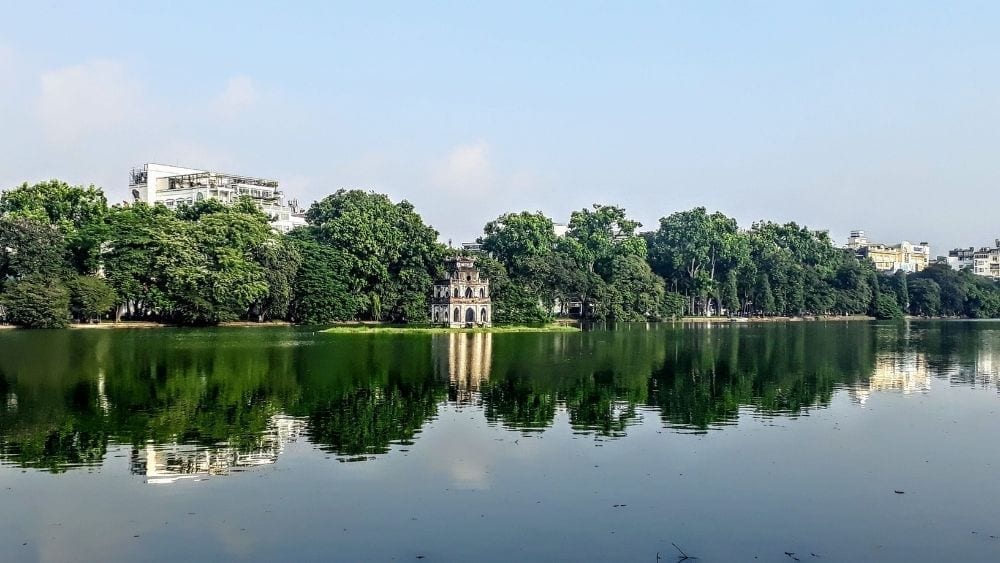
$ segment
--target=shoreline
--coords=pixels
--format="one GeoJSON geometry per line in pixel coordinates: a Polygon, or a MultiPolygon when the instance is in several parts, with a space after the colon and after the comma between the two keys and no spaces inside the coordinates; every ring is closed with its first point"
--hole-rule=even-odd
{"type": "MultiPolygon", "coordinates": [[[[345,322],[326,325],[316,332],[333,334],[416,333],[510,333],[581,332],[579,319],[560,318],[547,325],[539,326],[505,326],[465,328],[452,328],[421,325],[404,325],[365,321],[345,322]]],[[[860,315],[821,315],[798,317],[739,317],[732,319],[728,317],[683,317],[658,321],[644,321],[656,324],[752,324],[775,323],[879,321],[875,317],[860,315]]],[[[107,321],[99,323],[73,323],[64,328],[71,330],[101,330],[187,328],[261,328],[306,326],[284,321],[255,322],[251,321],[233,321],[201,326],[171,324],[148,321],[107,321]]],[[[917,321],[1000,321],[1000,318],[988,319],[978,319],[959,317],[926,317],[904,316],[897,320],[917,321]]],[[[0,324],[0,331],[22,329],[19,325],[0,324]]]]}
{"type": "MultiPolygon", "coordinates": [[[[852,321],[877,321],[875,317],[864,315],[809,315],[790,317],[786,316],[764,317],[736,317],[732,318],[719,316],[709,317],[681,317],[674,321],[660,321],[664,322],[699,323],[748,323],[807,322],[852,321]]],[[[906,317],[907,320],[919,319],[924,320],[945,320],[942,318],[934,318],[922,319],[918,317],[906,317]]]]}
{"type": "Polygon", "coordinates": [[[457,333],[567,333],[583,332],[581,328],[564,324],[554,323],[549,325],[537,326],[507,326],[487,327],[457,328],[426,326],[386,325],[374,324],[353,324],[329,327],[318,332],[329,334],[434,334],[457,333]]]}

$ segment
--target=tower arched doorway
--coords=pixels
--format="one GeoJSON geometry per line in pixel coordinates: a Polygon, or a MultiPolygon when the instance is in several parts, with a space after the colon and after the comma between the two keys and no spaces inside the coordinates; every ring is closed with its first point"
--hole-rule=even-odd
{"type": "Polygon", "coordinates": [[[470,307],[466,310],[465,321],[467,323],[476,323],[476,313],[474,309],[470,307]]]}

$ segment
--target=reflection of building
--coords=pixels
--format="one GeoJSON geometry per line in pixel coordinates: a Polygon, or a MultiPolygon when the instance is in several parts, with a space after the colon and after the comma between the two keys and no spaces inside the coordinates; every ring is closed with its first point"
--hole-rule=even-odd
{"type": "Polygon", "coordinates": [[[868,241],[863,230],[851,231],[846,247],[856,252],[859,257],[869,258],[874,264],[877,270],[885,272],[903,271],[908,272],[919,272],[926,268],[930,262],[930,249],[928,243],[922,241],[918,246],[906,241],[893,245],[876,244],[868,241]]]}
{"type": "Polygon", "coordinates": [[[433,289],[430,312],[432,324],[455,327],[491,326],[492,314],[489,280],[481,276],[473,258],[453,257],[446,262],[447,277],[436,282],[433,289]]]}
{"type": "Polygon", "coordinates": [[[298,207],[296,202],[285,203],[278,181],[161,164],[149,163],[131,171],[129,185],[134,200],[151,204],[162,203],[172,209],[206,199],[214,199],[228,205],[245,196],[251,198],[264,213],[270,216],[273,227],[282,232],[289,232],[292,228],[306,224],[304,213],[298,207]]]}
{"type": "Polygon", "coordinates": [[[266,430],[255,438],[258,442],[251,447],[238,448],[228,444],[212,446],[179,443],[157,444],[149,441],[143,449],[133,448],[130,468],[133,474],[145,475],[149,484],[167,484],[183,479],[194,479],[216,475],[225,475],[275,463],[285,444],[293,441],[304,432],[306,425],[304,420],[282,415],[274,415],[270,420],[266,430]]]}
{"type": "Polygon", "coordinates": [[[442,379],[446,376],[450,384],[450,398],[459,402],[472,402],[473,396],[479,389],[481,384],[489,380],[492,358],[492,333],[450,333],[443,335],[435,335],[432,344],[435,374],[442,379]]]}
{"type": "Polygon", "coordinates": [[[910,353],[902,355],[880,355],[875,358],[875,367],[867,385],[860,384],[851,389],[851,395],[857,402],[865,403],[872,392],[885,391],[899,391],[905,394],[929,391],[931,387],[931,378],[924,353],[910,353]]]}
{"type": "Polygon", "coordinates": [[[989,343],[983,342],[977,352],[975,367],[974,382],[981,385],[985,386],[992,383],[1000,389],[1000,350],[996,350],[989,343]]]}

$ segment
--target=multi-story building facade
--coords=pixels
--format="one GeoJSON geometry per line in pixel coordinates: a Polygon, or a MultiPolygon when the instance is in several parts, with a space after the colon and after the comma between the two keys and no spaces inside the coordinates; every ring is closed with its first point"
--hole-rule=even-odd
{"type": "Polygon", "coordinates": [[[974,256],[977,250],[973,247],[957,249],[951,250],[945,259],[947,264],[954,270],[972,269],[974,265],[974,256]]]}
{"type": "Polygon", "coordinates": [[[920,272],[929,265],[931,260],[931,252],[929,244],[925,241],[915,245],[905,240],[895,245],[888,245],[873,243],[868,240],[863,230],[851,231],[846,247],[855,251],[859,257],[868,258],[873,262],[877,270],[890,273],[898,271],[913,272],[920,272]]]}
{"type": "Polygon", "coordinates": [[[446,261],[447,277],[436,282],[433,289],[430,310],[432,324],[456,328],[481,326],[486,327],[491,326],[492,314],[489,280],[481,276],[473,258],[463,257],[454,257],[446,261]]]}
{"type": "Polygon", "coordinates": [[[955,270],[967,269],[976,275],[992,278],[1000,281],[1000,239],[995,239],[993,247],[982,247],[977,250],[973,247],[950,250],[946,261],[955,270]]]}
{"type": "Polygon", "coordinates": [[[148,163],[131,171],[129,187],[134,200],[150,204],[161,203],[172,209],[206,199],[214,199],[228,205],[245,196],[250,197],[264,213],[271,217],[271,222],[276,230],[287,232],[296,227],[306,224],[304,210],[293,200],[286,203],[278,182],[274,180],[154,163],[148,163]]]}

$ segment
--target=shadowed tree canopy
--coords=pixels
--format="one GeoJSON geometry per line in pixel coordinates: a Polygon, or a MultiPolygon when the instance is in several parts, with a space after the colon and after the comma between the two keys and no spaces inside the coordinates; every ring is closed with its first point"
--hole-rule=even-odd
{"type": "Polygon", "coordinates": [[[385,195],[357,190],[341,190],[312,205],[306,216],[316,241],[344,251],[352,288],[366,303],[365,317],[376,320],[409,321],[426,319],[427,313],[427,300],[444,256],[444,247],[437,242],[438,232],[425,224],[408,201],[394,203],[385,195]]]}

